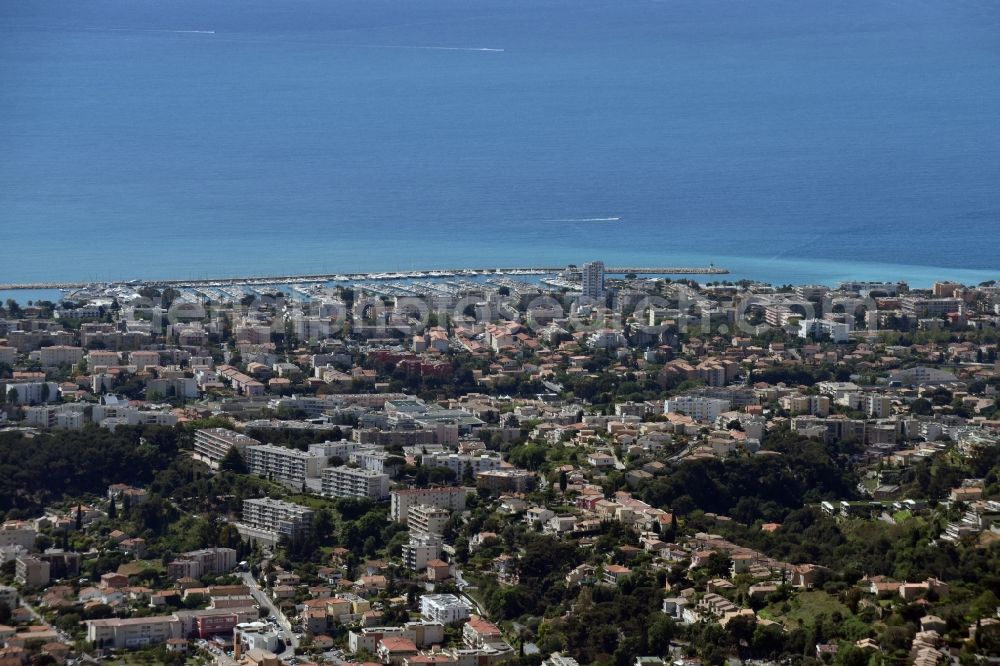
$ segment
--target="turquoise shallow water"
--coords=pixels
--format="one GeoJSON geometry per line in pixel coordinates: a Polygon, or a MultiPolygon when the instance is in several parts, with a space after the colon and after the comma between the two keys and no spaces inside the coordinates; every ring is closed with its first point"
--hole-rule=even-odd
{"type": "Polygon", "coordinates": [[[611,264],[722,264],[738,276],[788,283],[864,278],[907,279],[917,285],[948,277],[970,282],[1000,278],[1000,5],[986,1],[683,0],[656,2],[587,0],[243,1],[194,2],[25,0],[0,6],[0,282],[373,270],[459,266],[565,264],[600,258],[611,264]]]}

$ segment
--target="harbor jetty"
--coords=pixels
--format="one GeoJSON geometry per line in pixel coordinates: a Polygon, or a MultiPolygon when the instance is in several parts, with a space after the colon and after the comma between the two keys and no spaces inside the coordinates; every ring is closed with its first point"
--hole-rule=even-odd
{"type": "MultiPolygon", "coordinates": [[[[249,285],[271,285],[388,280],[422,279],[463,276],[520,275],[552,275],[575,270],[574,266],[564,267],[463,268],[415,270],[363,273],[338,273],[303,275],[254,276],[187,279],[142,279],[111,281],[77,282],[0,283],[0,291],[25,290],[77,290],[99,285],[125,284],[180,288],[206,286],[249,285]]],[[[688,267],[665,266],[661,267],[607,267],[604,273],[614,275],[721,275],[730,273],[728,269],[713,266],[705,267],[688,267]]]]}

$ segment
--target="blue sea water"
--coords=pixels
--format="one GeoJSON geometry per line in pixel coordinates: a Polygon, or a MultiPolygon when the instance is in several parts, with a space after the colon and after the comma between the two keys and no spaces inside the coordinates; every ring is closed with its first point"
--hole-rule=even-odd
{"type": "Polygon", "coordinates": [[[91,280],[505,265],[558,265],[600,258],[613,265],[717,264],[745,277],[785,283],[885,277],[923,285],[944,277],[972,283],[1000,276],[1000,3],[984,0],[87,0],[24,0],[0,3],[0,281],[91,280]]]}

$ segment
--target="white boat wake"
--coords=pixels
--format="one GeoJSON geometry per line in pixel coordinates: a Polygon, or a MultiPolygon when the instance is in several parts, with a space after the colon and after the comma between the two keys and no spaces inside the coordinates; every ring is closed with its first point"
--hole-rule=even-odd
{"type": "Polygon", "coordinates": [[[217,33],[213,30],[188,30],[166,29],[150,29],[128,28],[84,28],[84,30],[93,31],[124,32],[158,33],[163,34],[202,34],[213,35],[217,33]]]}
{"type": "Polygon", "coordinates": [[[612,222],[619,221],[623,218],[616,216],[612,217],[579,218],[567,218],[544,220],[547,222],[563,222],[567,223],[580,222],[612,222]]]}
{"type": "MultiPolygon", "coordinates": [[[[0,28],[72,31],[169,34],[216,35],[216,30],[176,29],[155,29],[100,27],[70,27],[31,25],[0,25],[0,28]]],[[[433,45],[377,44],[351,43],[340,42],[336,43],[325,43],[329,46],[347,48],[422,50],[491,53],[505,53],[505,48],[483,47],[472,47],[433,45]]],[[[238,38],[224,40],[233,42],[248,43],[260,43],[264,44],[273,43],[273,40],[259,40],[238,38]]],[[[307,44],[324,44],[324,42],[304,40],[291,40],[292,43],[307,44]]]]}
{"type": "Polygon", "coordinates": [[[46,25],[5,25],[0,27],[4,29],[21,29],[55,31],[63,31],[74,32],[78,31],[87,32],[113,32],[136,33],[171,34],[195,34],[216,35],[216,30],[196,30],[162,29],[122,28],[95,27],[52,26],[46,25]]]}
{"type": "Polygon", "coordinates": [[[361,44],[339,43],[332,46],[361,48],[382,49],[432,50],[451,51],[482,52],[505,52],[504,48],[472,47],[431,46],[427,45],[402,45],[380,44],[361,44]]]}

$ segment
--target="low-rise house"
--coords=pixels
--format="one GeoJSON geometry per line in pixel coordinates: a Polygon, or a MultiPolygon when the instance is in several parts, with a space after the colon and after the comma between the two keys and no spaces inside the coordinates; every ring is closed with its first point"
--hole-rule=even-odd
{"type": "Polygon", "coordinates": [[[442,560],[438,559],[432,559],[427,562],[427,577],[430,582],[439,582],[451,578],[451,574],[450,565],[442,560]]]}
{"type": "Polygon", "coordinates": [[[380,661],[384,664],[388,664],[392,666],[401,666],[404,659],[417,656],[417,648],[415,644],[411,639],[399,636],[388,636],[379,641],[376,653],[380,661]]]}
{"type": "Polygon", "coordinates": [[[463,641],[469,648],[480,648],[490,644],[503,642],[502,633],[498,627],[478,615],[472,614],[469,619],[463,626],[463,641]]]}
{"type": "Polygon", "coordinates": [[[567,585],[583,584],[594,580],[596,573],[596,569],[593,565],[585,564],[581,564],[566,574],[565,579],[567,585]]]}
{"type": "Polygon", "coordinates": [[[587,462],[592,466],[598,468],[605,468],[614,467],[615,463],[614,457],[609,454],[601,452],[595,452],[587,455],[587,462]]]}
{"type": "Polygon", "coordinates": [[[611,564],[605,566],[603,572],[603,581],[610,584],[619,584],[632,573],[630,568],[619,565],[611,564]]]}

